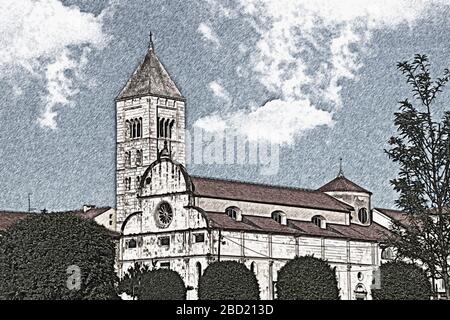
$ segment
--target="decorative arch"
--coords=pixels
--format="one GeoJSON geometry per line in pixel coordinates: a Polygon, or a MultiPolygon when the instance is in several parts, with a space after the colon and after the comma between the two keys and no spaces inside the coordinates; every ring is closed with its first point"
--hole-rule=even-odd
{"type": "Polygon", "coordinates": [[[124,221],[121,226],[121,230],[120,231],[121,235],[123,235],[123,233],[127,224],[130,220],[132,218],[138,215],[142,215],[142,211],[137,211],[133,213],[127,216],[127,217],[124,221]]]}
{"type": "Polygon", "coordinates": [[[163,162],[169,162],[178,167],[179,171],[182,174],[185,181],[186,187],[188,192],[192,193],[194,190],[194,186],[190,177],[186,169],[183,165],[176,161],[171,159],[172,158],[162,158],[155,160],[145,171],[142,176],[142,178],[140,184],[140,188],[144,190],[145,184],[145,183],[149,177],[149,173],[152,172],[153,168],[159,164],[163,162]]]}

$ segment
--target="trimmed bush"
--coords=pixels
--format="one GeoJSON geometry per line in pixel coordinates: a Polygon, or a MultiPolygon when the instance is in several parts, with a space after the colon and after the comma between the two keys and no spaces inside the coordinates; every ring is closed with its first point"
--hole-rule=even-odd
{"type": "Polygon", "coordinates": [[[119,284],[119,292],[124,292],[131,296],[140,300],[186,300],[186,287],[181,277],[177,272],[167,269],[150,270],[148,266],[135,263],[134,266],[130,267],[125,275],[119,284]]]}
{"type": "Polygon", "coordinates": [[[393,261],[380,265],[380,289],[373,289],[372,292],[373,299],[380,300],[429,300],[432,294],[430,282],[423,269],[414,264],[398,261],[393,261]]]}
{"type": "Polygon", "coordinates": [[[37,214],[15,224],[5,231],[0,240],[0,299],[48,299],[52,300],[81,299],[118,299],[115,289],[117,278],[114,270],[115,254],[115,246],[108,230],[89,219],[84,219],[68,214],[37,214]]]}
{"type": "Polygon", "coordinates": [[[200,279],[198,293],[200,300],[259,300],[260,289],[255,274],[247,268],[244,264],[234,261],[222,261],[218,262],[215,262],[209,265],[200,279]]]}
{"type": "Polygon", "coordinates": [[[180,275],[175,271],[167,269],[157,269],[142,274],[141,285],[138,294],[138,300],[186,300],[186,287],[180,275]]]}
{"type": "Polygon", "coordinates": [[[285,264],[278,272],[277,291],[278,299],[283,300],[339,300],[339,291],[337,283],[335,268],[331,268],[329,264],[324,260],[309,256],[297,257],[285,264]]]}

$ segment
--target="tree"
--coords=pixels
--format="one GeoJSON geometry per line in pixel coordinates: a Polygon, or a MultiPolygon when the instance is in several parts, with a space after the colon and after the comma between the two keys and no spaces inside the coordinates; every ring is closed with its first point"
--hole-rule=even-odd
{"type": "Polygon", "coordinates": [[[118,287],[118,292],[120,293],[124,292],[128,295],[134,297],[138,297],[138,291],[141,286],[143,274],[144,274],[150,271],[150,269],[148,265],[135,262],[135,264],[128,269],[124,276],[120,281],[118,287]]]}
{"type": "Polygon", "coordinates": [[[127,272],[119,284],[119,292],[124,292],[131,296],[140,300],[186,300],[186,287],[180,275],[176,272],[171,270],[165,269],[150,270],[150,268],[146,265],[135,263],[127,272]]]}
{"type": "Polygon", "coordinates": [[[259,300],[259,296],[260,290],[258,282],[254,273],[247,268],[244,264],[234,261],[217,261],[212,263],[205,269],[204,273],[201,277],[199,283],[198,295],[200,300],[259,300]]]}
{"type": "Polygon", "coordinates": [[[398,134],[390,139],[391,150],[385,150],[389,156],[399,167],[399,173],[397,178],[391,180],[394,190],[398,192],[399,197],[396,201],[397,206],[404,210],[407,215],[405,222],[395,221],[392,229],[393,233],[389,240],[390,244],[397,248],[398,257],[420,261],[424,268],[434,277],[443,279],[447,297],[450,298],[449,274],[450,230],[450,112],[440,108],[436,104],[438,95],[449,80],[450,73],[448,69],[444,70],[443,77],[432,80],[427,55],[416,55],[413,60],[398,63],[398,68],[406,78],[406,82],[412,87],[413,101],[406,99],[400,102],[399,112],[395,113],[395,124],[398,134]]]}
{"type": "Polygon", "coordinates": [[[310,256],[303,256],[294,258],[285,264],[278,272],[277,289],[278,299],[283,300],[339,300],[339,291],[337,283],[335,268],[331,268],[327,261],[310,256]]]}
{"type": "Polygon", "coordinates": [[[381,289],[372,289],[372,295],[375,300],[429,300],[431,295],[431,286],[428,278],[424,270],[418,266],[414,264],[401,261],[393,261],[381,265],[380,270],[381,280],[380,278],[381,289]]]}
{"type": "Polygon", "coordinates": [[[84,299],[117,299],[115,285],[117,278],[114,270],[115,248],[111,235],[108,230],[91,220],[85,219],[69,214],[38,214],[27,218],[15,224],[5,231],[0,241],[0,299],[47,299],[51,300],[84,299]]]}

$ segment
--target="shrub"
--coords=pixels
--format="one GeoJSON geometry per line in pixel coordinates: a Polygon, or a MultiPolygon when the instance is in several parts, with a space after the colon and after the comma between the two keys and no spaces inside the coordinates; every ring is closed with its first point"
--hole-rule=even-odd
{"type": "Polygon", "coordinates": [[[379,300],[428,300],[432,295],[430,282],[423,269],[414,264],[398,261],[393,261],[381,265],[380,270],[380,289],[372,289],[372,295],[374,299],[379,300]]]}
{"type": "Polygon", "coordinates": [[[127,272],[119,284],[119,292],[124,292],[131,296],[141,300],[186,300],[186,287],[181,277],[177,272],[167,269],[150,270],[148,266],[135,263],[127,272]]]}
{"type": "Polygon", "coordinates": [[[115,252],[115,247],[108,230],[91,220],[85,219],[68,214],[37,214],[15,224],[5,231],[0,241],[0,299],[118,299],[114,288],[117,278],[114,270],[115,252]],[[80,277],[76,276],[79,270],[80,277]]]}
{"type": "Polygon", "coordinates": [[[222,261],[212,263],[205,269],[204,273],[200,279],[198,292],[200,300],[258,300],[260,291],[258,282],[254,273],[247,268],[244,264],[234,261],[222,261]]]}
{"type": "Polygon", "coordinates": [[[339,290],[337,284],[336,273],[335,268],[331,268],[329,264],[324,260],[308,256],[297,257],[285,264],[278,272],[277,291],[278,299],[285,300],[335,300],[339,299],[339,290]]]}

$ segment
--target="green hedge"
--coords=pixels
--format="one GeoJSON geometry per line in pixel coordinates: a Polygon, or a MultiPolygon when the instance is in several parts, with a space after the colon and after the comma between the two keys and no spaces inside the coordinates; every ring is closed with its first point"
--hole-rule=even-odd
{"type": "Polygon", "coordinates": [[[6,230],[0,240],[0,299],[118,299],[115,289],[117,278],[114,270],[115,252],[115,247],[111,237],[107,230],[93,221],[68,214],[37,214],[15,224],[6,230]],[[69,272],[77,272],[76,267],[81,272],[80,277],[69,272]]]}
{"type": "Polygon", "coordinates": [[[220,262],[214,262],[207,267],[200,279],[198,293],[200,300],[258,300],[260,291],[258,282],[254,273],[247,268],[244,264],[234,261],[222,261],[220,262]]]}
{"type": "Polygon", "coordinates": [[[432,294],[430,282],[423,269],[414,264],[398,261],[393,261],[380,265],[380,289],[372,289],[372,293],[373,299],[380,300],[429,300],[432,294]]]}
{"type": "Polygon", "coordinates": [[[129,269],[119,284],[119,292],[124,292],[131,296],[136,298],[139,300],[186,300],[186,287],[181,277],[177,272],[167,269],[150,270],[147,265],[141,265],[137,263],[129,269]]]}
{"type": "Polygon", "coordinates": [[[285,264],[278,272],[277,291],[278,299],[285,300],[335,300],[339,299],[339,291],[337,283],[335,268],[331,268],[329,264],[324,260],[308,256],[297,257],[285,264]]]}

